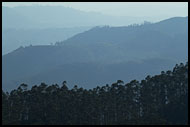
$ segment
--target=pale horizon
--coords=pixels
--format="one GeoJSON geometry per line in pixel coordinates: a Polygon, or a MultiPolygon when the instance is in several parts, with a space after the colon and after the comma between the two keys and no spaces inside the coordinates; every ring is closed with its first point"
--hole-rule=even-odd
{"type": "Polygon", "coordinates": [[[90,12],[94,12],[101,13],[106,15],[117,16],[139,17],[149,17],[158,17],[161,19],[165,19],[173,17],[184,17],[188,16],[188,2],[1,2],[3,3],[2,6],[10,7],[27,6],[34,6],[38,5],[43,6],[61,6],[68,7],[83,11],[90,12]],[[160,11],[160,8],[162,8],[162,11],[160,11]]]}

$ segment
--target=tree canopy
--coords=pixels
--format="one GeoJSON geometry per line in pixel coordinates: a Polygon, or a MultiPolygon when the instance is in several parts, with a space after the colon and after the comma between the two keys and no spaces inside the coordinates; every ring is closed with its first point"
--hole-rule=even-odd
{"type": "Polygon", "coordinates": [[[188,124],[188,63],[176,65],[172,71],[162,71],[160,75],[148,76],[140,82],[136,80],[133,80],[126,84],[121,80],[119,80],[111,85],[106,84],[105,86],[93,88],[88,90],[83,88],[79,88],[76,84],[72,89],[68,89],[66,81],[63,81],[62,86],[55,84],[49,86],[42,82],[39,86],[35,85],[29,90],[27,88],[27,84],[22,84],[16,89],[11,91],[10,93],[2,91],[2,118],[3,124],[32,125],[104,125],[136,125],[141,124],[145,125],[152,124],[159,124],[163,125],[166,124],[170,125],[175,124],[188,124]]]}

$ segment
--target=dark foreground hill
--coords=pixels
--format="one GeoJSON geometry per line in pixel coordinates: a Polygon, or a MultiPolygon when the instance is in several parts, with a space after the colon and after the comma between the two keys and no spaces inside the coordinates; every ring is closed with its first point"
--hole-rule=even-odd
{"type": "Polygon", "coordinates": [[[158,74],[160,71],[170,69],[174,66],[174,63],[184,62],[187,61],[188,51],[188,17],[177,17],[169,19],[157,23],[151,24],[136,25],[124,27],[96,27],[82,33],[76,35],[56,45],[22,47],[10,53],[3,56],[2,61],[3,90],[10,90],[15,88],[22,83],[27,83],[30,87],[34,84],[38,84],[41,82],[47,82],[48,84],[55,83],[60,83],[64,80],[67,80],[71,87],[76,84],[88,88],[92,88],[98,85],[102,85],[106,83],[110,83],[118,79],[121,79],[125,81],[129,81],[135,78],[139,80],[148,74],[158,74]]]}
{"type": "Polygon", "coordinates": [[[88,125],[137,125],[141,124],[146,125],[188,125],[188,63],[182,64],[177,65],[170,71],[162,72],[158,75],[152,77],[148,75],[145,79],[140,82],[136,80],[133,80],[125,85],[121,79],[111,85],[98,86],[95,88],[88,90],[74,86],[71,90],[67,86],[67,81],[63,82],[62,86],[56,85],[58,84],[49,85],[42,83],[38,86],[34,85],[29,91],[26,84],[21,84],[17,89],[13,90],[9,93],[2,92],[2,120],[3,124],[22,125],[88,125]]]}

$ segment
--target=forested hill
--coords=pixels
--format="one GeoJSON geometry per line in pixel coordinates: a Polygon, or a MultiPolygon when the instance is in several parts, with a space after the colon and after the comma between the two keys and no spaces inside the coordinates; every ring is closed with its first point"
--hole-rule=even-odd
{"type": "Polygon", "coordinates": [[[175,124],[182,125],[188,123],[188,63],[184,64],[180,64],[175,66],[172,71],[161,72],[161,74],[153,76],[154,77],[148,76],[140,82],[136,80],[133,80],[125,85],[121,79],[111,85],[99,86],[95,88],[88,90],[76,86],[69,90],[65,80],[60,88],[59,85],[55,84],[49,86],[43,82],[38,86],[33,86],[29,91],[26,84],[21,84],[17,89],[13,90],[9,93],[2,92],[2,118],[3,124],[15,124],[51,125],[77,125],[81,124],[96,125],[115,125],[119,124],[123,125],[152,124],[167,124],[171,125],[175,124]]]}
{"type": "Polygon", "coordinates": [[[27,83],[30,87],[34,84],[37,84],[41,82],[54,83],[60,83],[63,79],[68,81],[71,85],[77,84],[80,86],[87,88],[91,88],[96,87],[97,84],[101,85],[109,82],[110,83],[118,79],[121,79],[125,81],[129,81],[134,78],[140,80],[148,74],[152,75],[157,74],[161,71],[171,69],[175,63],[184,62],[188,59],[188,17],[175,17],[156,23],[146,23],[141,25],[137,25],[118,27],[96,27],[72,37],[62,42],[55,45],[35,46],[22,47],[10,53],[3,56],[2,61],[2,79],[3,89],[9,91],[17,87],[22,83],[27,83]]]}

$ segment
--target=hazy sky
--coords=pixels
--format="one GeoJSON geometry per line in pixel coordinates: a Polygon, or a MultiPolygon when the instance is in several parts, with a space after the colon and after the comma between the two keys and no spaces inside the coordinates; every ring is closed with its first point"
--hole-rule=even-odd
{"type": "Polygon", "coordinates": [[[62,6],[71,7],[77,9],[79,9],[85,11],[91,11],[100,12],[104,14],[119,16],[127,16],[142,17],[140,16],[146,17],[144,16],[151,17],[156,17],[154,16],[165,17],[184,16],[188,16],[188,2],[3,2],[3,6],[15,7],[16,6],[26,6],[37,5],[41,5],[62,6]]]}

